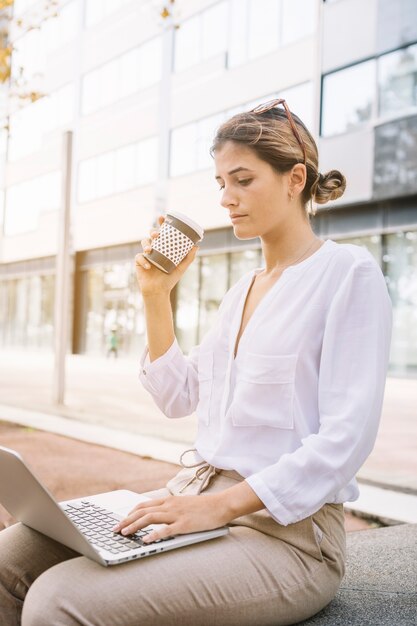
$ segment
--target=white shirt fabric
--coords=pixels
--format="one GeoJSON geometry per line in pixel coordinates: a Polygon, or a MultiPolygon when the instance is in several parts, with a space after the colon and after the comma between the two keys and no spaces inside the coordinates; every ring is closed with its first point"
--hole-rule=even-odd
{"type": "Polygon", "coordinates": [[[218,468],[235,470],[244,476],[275,520],[284,525],[296,522],[316,512],[323,504],[353,501],[360,495],[354,476],[373,448],[381,413],[388,365],[392,325],[392,306],[381,269],[367,250],[353,244],[339,244],[329,239],[307,259],[286,269],[257,305],[241,337],[235,360],[234,349],[241,322],[246,297],[254,277],[261,269],[250,271],[228,291],[221,304],[215,325],[198,346],[185,356],[175,341],[164,355],[150,363],[147,348],[142,356],[140,379],[164,414],[173,418],[190,415],[195,411],[198,418],[198,431],[195,445],[200,457],[218,468]]]}

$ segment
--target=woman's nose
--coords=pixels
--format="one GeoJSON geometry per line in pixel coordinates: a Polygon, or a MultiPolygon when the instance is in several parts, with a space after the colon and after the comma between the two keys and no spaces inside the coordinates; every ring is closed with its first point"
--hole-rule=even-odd
{"type": "Polygon", "coordinates": [[[231,206],[236,206],[237,202],[235,196],[231,193],[230,189],[225,188],[222,195],[220,204],[225,208],[229,208],[231,206]]]}

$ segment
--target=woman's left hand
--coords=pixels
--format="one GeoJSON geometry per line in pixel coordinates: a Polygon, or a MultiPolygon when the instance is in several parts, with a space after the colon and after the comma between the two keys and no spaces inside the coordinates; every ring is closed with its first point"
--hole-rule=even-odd
{"type": "Polygon", "coordinates": [[[132,534],[148,525],[157,524],[165,524],[166,526],[159,528],[143,538],[144,542],[149,543],[156,540],[176,535],[214,529],[224,525],[230,520],[220,501],[219,494],[208,494],[196,496],[170,496],[141,503],[132,509],[127,517],[121,521],[113,528],[113,532],[120,532],[124,535],[132,534]]]}

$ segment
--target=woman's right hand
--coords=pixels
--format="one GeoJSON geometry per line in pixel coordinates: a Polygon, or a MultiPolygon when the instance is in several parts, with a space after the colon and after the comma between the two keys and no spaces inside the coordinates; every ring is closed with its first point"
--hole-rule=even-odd
{"type": "MultiPolygon", "coordinates": [[[[177,267],[169,274],[167,274],[149,262],[143,255],[143,253],[138,253],[135,257],[135,262],[136,274],[140,290],[143,297],[156,295],[167,294],[169,295],[174,286],[175,286],[194,259],[198,250],[198,246],[194,246],[177,267]]],[[[142,239],[141,244],[144,253],[151,252],[152,240],[159,236],[159,229],[155,229],[150,232],[150,237],[142,239]]],[[[164,216],[159,216],[158,219],[159,226],[161,226],[165,220],[164,216]]]]}

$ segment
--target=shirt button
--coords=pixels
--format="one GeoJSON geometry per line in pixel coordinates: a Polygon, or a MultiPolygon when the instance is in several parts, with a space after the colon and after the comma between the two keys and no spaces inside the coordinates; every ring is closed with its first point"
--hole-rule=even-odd
{"type": "Polygon", "coordinates": [[[146,375],[146,371],[147,370],[143,369],[142,370],[143,375],[146,375]]]}

